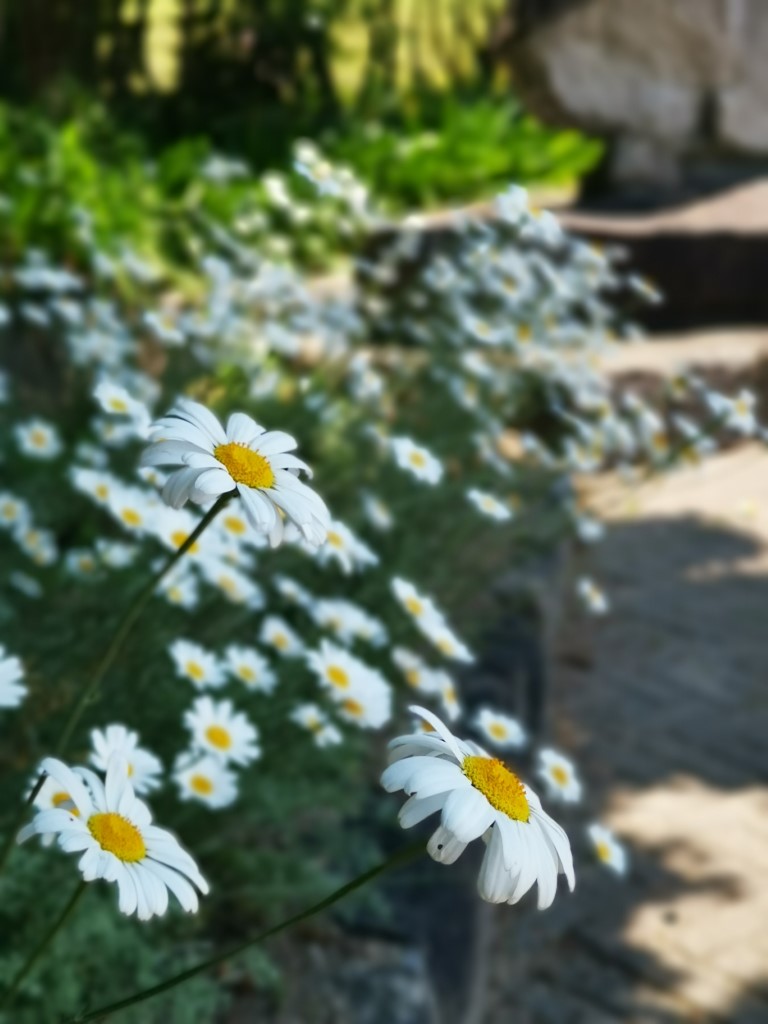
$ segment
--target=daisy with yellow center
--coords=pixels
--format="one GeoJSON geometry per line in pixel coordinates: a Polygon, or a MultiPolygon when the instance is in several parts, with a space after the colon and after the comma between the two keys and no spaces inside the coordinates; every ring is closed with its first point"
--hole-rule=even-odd
{"type": "Polygon", "coordinates": [[[380,728],[391,718],[391,687],[381,674],[343,648],[327,640],[323,640],[318,650],[308,652],[306,660],[321,684],[336,704],[342,719],[364,728],[380,728]]]}
{"type": "Polygon", "coordinates": [[[393,437],[390,442],[391,449],[397,464],[400,468],[409,472],[419,481],[433,485],[437,484],[443,477],[443,467],[441,462],[427,449],[416,444],[407,437],[393,437]]]}
{"type": "Polygon", "coordinates": [[[230,645],[226,650],[224,656],[226,667],[231,676],[243,684],[249,689],[266,693],[271,693],[277,684],[277,678],[267,659],[256,650],[248,647],[237,645],[230,645]]]}
{"type": "Polygon", "coordinates": [[[596,823],[588,826],[587,833],[595,851],[596,856],[601,863],[617,874],[622,876],[626,874],[628,867],[628,860],[625,848],[619,843],[612,832],[604,826],[596,823]]]}
{"type": "Polygon", "coordinates": [[[39,810],[32,822],[21,831],[17,841],[22,842],[35,834],[52,835],[65,852],[82,854],[78,865],[85,881],[104,879],[118,886],[120,912],[145,920],[167,912],[169,890],[187,912],[198,910],[198,892],[208,893],[208,885],[193,860],[170,833],[153,825],[150,810],[133,792],[124,760],[115,754],[109,761],[105,782],[88,768],[71,769],[56,759],[46,758],[41,766],[59,793],[67,796],[49,809],[39,810]]]}
{"type": "Polygon", "coordinates": [[[0,708],[17,707],[23,699],[27,691],[26,687],[23,683],[24,671],[19,658],[11,655],[7,655],[4,646],[0,643],[0,708]]]}
{"type": "Polygon", "coordinates": [[[521,749],[527,744],[527,734],[518,720],[512,717],[492,710],[488,708],[483,708],[478,712],[475,722],[476,726],[490,744],[499,749],[521,749]]]}
{"type": "Polygon", "coordinates": [[[509,521],[512,517],[512,512],[509,506],[493,495],[486,492],[475,489],[470,489],[467,493],[467,498],[475,507],[479,511],[485,516],[498,522],[509,521]]]}
{"type": "Polygon", "coordinates": [[[29,522],[31,518],[29,508],[25,502],[8,492],[4,492],[0,494],[0,527],[12,527],[17,528],[20,523],[25,522],[29,522]]]}
{"type": "Polygon", "coordinates": [[[570,760],[554,749],[546,748],[538,752],[538,765],[537,774],[545,783],[548,797],[566,802],[577,802],[581,799],[582,787],[574,765],[570,760]]]}
{"type": "Polygon", "coordinates": [[[487,846],[477,882],[481,898],[493,903],[516,903],[537,883],[539,909],[550,906],[556,894],[558,873],[564,873],[571,890],[575,883],[570,842],[562,829],[542,808],[538,796],[511,769],[470,741],[458,740],[436,716],[421,707],[410,708],[433,728],[429,733],[418,732],[399,737],[390,743],[390,765],[382,775],[382,784],[388,792],[404,791],[409,797],[398,815],[403,828],[409,828],[440,812],[440,823],[427,844],[428,853],[440,863],[452,864],[472,841],[481,837],[487,846]]]}
{"type": "Polygon", "coordinates": [[[92,751],[90,762],[99,771],[106,772],[111,758],[116,755],[124,761],[134,792],[138,795],[142,795],[159,787],[163,770],[162,762],[151,752],[140,746],[138,734],[119,724],[111,724],[103,730],[95,729],[91,732],[92,751]]]}
{"type": "Polygon", "coordinates": [[[596,616],[604,616],[609,610],[609,601],[607,596],[590,577],[581,577],[577,583],[577,593],[587,611],[596,616]]]}
{"type": "Polygon", "coordinates": [[[285,657],[298,657],[304,653],[304,645],[296,632],[290,627],[286,621],[277,616],[267,616],[263,621],[259,636],[261,642],[271,647],[281,655],[285,657]]]}
{"type": "Polygon", "coordinates": [[[316,704],[310,703],[305,703],[294,708],[289,716],[292,721],[312,734],[313,741],[318,748],[339,745],[343,739],[341,732],[328,718],[324,711],[316,704]]]}
{"type": "Polygon", "coordinates": [[[235,712],[231,700],[216,702],[206,696],[200,696],[184,716],[184,721],[191,734],[193,748],[201,753],[215,757],[225,764],[231,763],[245,765],[257,760],[261,755],[257,729],[243,713],[235,712]]]}
{"type": "Polygon", "coordinates": [[[217,657],[199,644],[183,639],[177,639],[168,648],[169,653],[174,662],[178,674],[192,682],[197,689],[218,688],[225,684],[225,675],[224,670],[217,657]]]}
{"type": "Polygon", "coordinates": [[[234,802],[238,794],[236,775],[218,758],[206,755],[183,755],[178,762],[173,777],[179,791],[180,798],[184,801],[196,801],[214,810],[229,806],[234,802]]]}
{"type": "Polygon", "coordinates": [[[16,425],[14,431],[19,450],[28,457],[43,460],[50,460],[55,458],[61,453],[63,446],[59,435],[54,426],[39,418],[35,418],[25,423],[16,425]]]}
{"type": "Polygon", "coordinates": [[[335,520],[330,523],[325,545],[318,549],[317,558],[323,564],[333,561],[337,563],[344,573],[348,574],[354,571],[378,564],[379,557],[342,522],[335,520]]]}
{"type": "Polygon", "coordinates": [[[296,446],[296,440],[282,431],[267,431],[244,413],[232,413],[224,427],[207,408],[187,399],[180,399],[175,407],[155,424],[151,435],[152,443],[142,456],[142,464],[176,467],[164,485],[162,495],[167,504],[178,509],[188,501],[204,505],[229,492],[237,492],[250,525],[268,537],[274,546],[283,539],[285,519],[293,522],[308,545],[316,548],[325,541],[329,520],[328,510],[320,497],[298,478],[300,472],[311,473],[306,464],[290,453],[296,446]]]}

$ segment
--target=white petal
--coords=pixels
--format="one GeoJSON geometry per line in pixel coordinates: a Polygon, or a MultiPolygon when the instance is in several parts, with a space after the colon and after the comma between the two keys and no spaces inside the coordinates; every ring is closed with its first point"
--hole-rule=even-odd
{"type": "Polygon", "coordinates": [[[441,825],[433,834],[428,843],[427,850],[433,859],[444,864],[451,864],[455,862],[464,850],[467,844],[461,842],[441,825]]]}

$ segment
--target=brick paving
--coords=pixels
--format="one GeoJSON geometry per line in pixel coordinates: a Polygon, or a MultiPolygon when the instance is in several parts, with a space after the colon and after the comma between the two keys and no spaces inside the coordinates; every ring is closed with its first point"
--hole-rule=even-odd
{"type": "MultiPolygon", "coordinates": [[[[493,913],[496,946],[483,1023],[572,1024],[707,1022],[766,1024],[768,1016],[768,453],[750,443],[715,457],[704,466],[649,483],[631,497],[606,480],[598,483],[593,498],[612,522],[606,540],[586,557],[576,556],[610,593],[614,612],[603,621],[586,620],[575,604],[569,608],[556,657],[551,703],[552,735],[560,747],[575,754],[588,787],[587,810],[616,830],[629,847],[633,868],[624,882],[597,866],[581,870],[576,895],[561,900],[549,914],[493,913]]],[[[583,816],[565,814],[564,822],[578,844],[583,816]]]]}

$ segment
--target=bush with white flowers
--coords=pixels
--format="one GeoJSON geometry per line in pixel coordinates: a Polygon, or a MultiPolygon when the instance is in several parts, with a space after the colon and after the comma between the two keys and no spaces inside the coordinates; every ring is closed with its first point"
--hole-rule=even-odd
{"type": "MultiPolygon", "coordinates": [[[[573,477],[612,466],[633,477],[701,459],[726,432],[758,432],[752,395],[717,396],[692,377],[680,383],[685,413],[657,412],[637,396],[616,401],[600,364],[604,354],[635,334],[620,312],[624,297],[651,295],[607,254],[563,233],[553,215],[532,211],[521,188],[504,192],[488,220],[457,217],[442,245],[428,245],[414,225],[378,238],[358,186],[307,146],[298,154],[297,171],[323,193],[359,212],[358,228],[371,231],[347,287],[320,293],[288,262],[271,262],[236,221],[211,219],[194,268],[194,287],[180,293],[174,273],[150,268],[118,237],[96,242],[86,210],[70,211],[82,228],[78,255],[34,248],[5,267],[0,341],[8,366],[0,378],[3,486],[0,496],[0,558],[8,584],[0,600],[0,705],[4,719],[2,892],[20,875],[38,876],[45,911],[2,969],[5,997],[17,1022],[66,1013],[81,1021],[109,1016],[113,1001],[136,1004],[188,978],[159,956],[121,990],[101,973],[96,989],[56,988],[55,971],[66,971],[67,945],[54,942],[63,927],[75,943],[89,902],[142,920],[167,915],[149,940],[115,931],[127,948],[204,947],[200,971],[228,955],[219,938],[223,914],[237,949],[297,893],[319,894],[339,869],[353,875],[376,837],[373,825],[348,841],[385,759],[384,741],[400,728],[413,729],[392,742],[384,788],[407,793],[399,822],[408,829],[430,818],[432,835],[421,844],[437,862],[451,864],[474,839],[487,845],[477,886],[483,899],[514,904],[535,886],[542,909],[576,882],[571,843],[547,808],[580,799],[582,784],[569,758],[544,746],[534,761],[544,802],[509,762],[536,738],[503,707],[476,706],[463,693],[488,625],[474,609],[496,573],[534,547],[600,538],[600,523],[577,501],[573,477]],[[173,915],[174,904],[200,914],[184,930],[173,915]],[[33,967],[53,979],[53,988],[35,986],[33,967]]],[[[626,853],[605,828],[584,823],[597,858],[618,873],[626,869],[626,853]]],[[[597,582],[584,576],[577,589],[587,611],[608,614],[611,602],[597,582]]],[[[299,216],[277,178],[260,187],[286,215],[299,216]]],[[[239,176],[239,168],[211,159],[203,171],[208,184],[239,176]]]]}

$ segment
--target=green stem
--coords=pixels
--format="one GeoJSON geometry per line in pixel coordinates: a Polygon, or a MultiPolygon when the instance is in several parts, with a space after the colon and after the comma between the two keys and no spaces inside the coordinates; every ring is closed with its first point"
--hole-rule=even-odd
{"type": "Polygon", "coordinates": [[[29,956],[10,984],[8,988],[0,1000],[0,1009],[5,1008],[17,992],[20,986],[42,957],[75,908],[85,890],[87,884],[83,879],[78,884],[67,904],[41,941],[29,956]]]}
{"type": "Polygon", "coordinates": [[[360,888],[387,871],[407,862],[423,851],[423,841],[402,849],[386,860],[347,883],[317,903],[241,943],[153,986],[123,999],[70,1019],[66,1024],[84,1024],[91,1021],[103,1021],[116,1012],[150,999],[236,956],[284,930],[325,910],[352,892],[360,888]]]}
{"type": "MultiPolygon", "coordinates": [[[[95,699],[98,689],[115,660],[141,613],[152,596],[158,584],[194,544],[206,528],[231,499],[233,491],[219,497],[184,541],[152,576],[138,594],[123,616],[109,646],[94,670],[87,684],[83,688],[64,726],[54,750],[59,757],[64,754],[87,706],[95,699]]],[[[25,817],[27,808],[34,801],[45,779],[45,773],[41,773],[15,820],[11,825],[0,855],[0,873],[4,868],[14,844],[15,837],[25,817]]]]}

